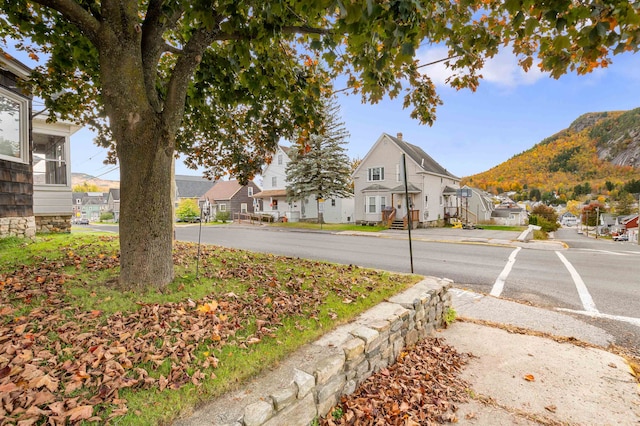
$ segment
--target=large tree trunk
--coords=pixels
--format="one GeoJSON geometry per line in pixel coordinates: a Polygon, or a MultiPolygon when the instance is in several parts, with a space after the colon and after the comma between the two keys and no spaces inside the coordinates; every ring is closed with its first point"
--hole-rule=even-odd
{"type": "Polygon", "coordinates": [[[121,211],[120,234],[121,267],[120,282],[127,289],[164,288],[174,277],[172,254],[173,232],[172,168],[173,150],[158,148],[166,145],[167,134],[159,129],[155,129],[148,121],[136,136],[142,139],[126,141],[119,146],[119,152],[121,183],[121,211]]]}

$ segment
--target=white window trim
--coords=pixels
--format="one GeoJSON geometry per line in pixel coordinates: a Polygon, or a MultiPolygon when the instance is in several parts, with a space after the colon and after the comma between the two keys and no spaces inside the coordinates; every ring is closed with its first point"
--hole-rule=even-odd
{"type": "Polygon", "coordinates": [[[381,182],[385,180],[385,170],[384,172],[385,167],[383,166],[377,166],[373,167],[368,167],[367,170],[367,182],[381,182]],[[378,180],[374,180],[373,177],[373,172],[371,172],[375,169],[380,169],[380,177],[382,177],[378,180]]]}
{"type": "Polygon", "coordinates": [[[247,193],[249,197],[253,196],[253,187],[249,186],[247,189],[247,193]]]}
{"type": "Polygon", "coordinates": [[[47,135],[55,136],[64,137],[65,140],[64,147],[66,171],[66,184],[34,184],[34,187],[39,189],[39,190],[55,188],[72,188],[71,176],[70,141],[70,137],[68,133],[54,130],[54,129],[47,130],[35,129],[40,126],[33,125],[34,129],[32,131],[33,135],[37,134],[49,136],[47,135]]]}
{"type": "Polygon", "coordinates": [[[21,149],[21,157],[19,158],[0,154],[0,159],[20,163],[28,163],[30,154],[29,149],[29,135],[28,131],[29,127],[29,122],[28,109],[29,104],[27,99],[0,86],[0,95],[8,98],[11,100],[20,104],[19,109],[19,133],[21,149]]]}
{"type": "Polygon", "coordinates": [[[365,196],[365,213],[370,214],[378,214],[382,213],[384,208],[387,206],[386,202],[388,197],[384,195],[378,195],[374,196],[365,196]],[[374,204],[375,211],[371,211],[370,206],[371,206],[370,201],[371,197],[375,199],[374,204]],[[384,203],[382,202],[384,199],[384,203]]]}

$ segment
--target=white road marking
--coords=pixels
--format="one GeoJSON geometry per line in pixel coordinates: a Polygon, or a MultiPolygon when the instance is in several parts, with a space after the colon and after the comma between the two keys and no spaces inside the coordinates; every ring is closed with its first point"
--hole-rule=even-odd
{"type": "Polygon", "coordinates": [[[560,252],[556,251],[557,255],[563,263],[569,272],[575,284],[579,296],[585,311],[598,314],[599,313],[591,296],[587,288],[582,279],[576,270],[573,266],[560,252]]]}
{"type": "Polygon", "coordinates": [[[556,308],[556,310],[567,312],[575,313],[595,318],[602,318],[614,320],[628,323],[633,325],[640,326],[640,318],[637,318],[621,316],[606,314],[598,312],[582,311],[573,310],[564,308],[556,308]]]}
{"type": "Polygon", "coordinates": [[[521,249],[521,247],[517,247],[510,255],[508,261],[503,270],[496,280],[494,284],[490,293],[491,296],[498,297],[500,296],[503,290],[505,282],[515,262],[517,254],[521,249]]]}
{"type": "Polygon", "coordinates": [[[449,291],[453,293],[458,297],[464,297],[476,299],[479,299],[483,297],[483,295],[470,291],[460,289],[452,288],[449,291]]]}
{"type": "Polygon", "coordinates": [[[629,255],[640,254],[637,252],[618,252],[606,250],[592,249],[579,249],[582,251],[594,252],[599,253],[615,255],[620,256],[631,256],[629,255]]]}

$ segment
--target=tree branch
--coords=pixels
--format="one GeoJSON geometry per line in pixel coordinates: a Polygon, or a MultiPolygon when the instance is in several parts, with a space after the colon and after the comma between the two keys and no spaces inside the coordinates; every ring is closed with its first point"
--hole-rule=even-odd
{"type": "Polygon", "coordinates": [[[162,51],[164,52],[168,52],[176,54],[180,54],[184,51],[183,50],[171,45],[167,43],[164,43],[162,51]]]}
{"type": "Polygon", "coordinates": [[[170,128],[177,129],[184,111],[184,102],[188,85],[191,77],[195,69],[199,64],[206,49],[215,40],[215,36],[209,31],[201,29],[194,32],[191,38],[184,47],[173,69],[168,87],[163,114],[163,118],[165,122],[170,128]]]}
{"type": "Polygon", "coordinates": [[[316,34],[327,35],[332,34],[330,30],[326,28],[317,28],[304,25],[302,26],[282,26],[282,32],[286,34],[316,34]]]}
{"type": "Polygon", "coordinates": [[[145,88],[149,101],[153,108],[159,113],[162,109],[162,102],[158,95],[156,87],[157,73],[157,69],[162,53],[167,50],[163,35],[167,28],[173,28],[182,13],[183,9],[179,8],[168,21],[162,22],[161,18],[164,16],[162,9],[165,0],[150,0],[142,27],[141,50],[145,88]]]}
{"type": "Polygon", "coordinates": [[[88,11],[83,8],[76,2],[72,0],[34,0],[34,2],[57,11],[79,28],[85,36],[91,40],[94,45],[97,45],[98,39],[98,34],[100,27],[100,22],[88,11]]]}

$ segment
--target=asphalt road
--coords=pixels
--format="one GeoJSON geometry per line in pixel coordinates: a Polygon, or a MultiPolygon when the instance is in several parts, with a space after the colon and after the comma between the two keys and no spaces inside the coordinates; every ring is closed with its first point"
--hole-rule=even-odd
{"type": "MultiPolygon", "coordinates": [[[[558,230],[556,239],[564,241],[569,248],[548,247],[538,244],[516,246],[508,242],[516,239],[517,233],[502,232],[425,229],[414,231],[413,252],[414,273],[423,275],[450,278],[456,287],[520,301],[555,310],[561,310],[584,321],[602,328],[615,336],[617,344],[627,347],[640,355],[640,247],[632,244],[585,237],[571,228],[558,230]]],[[[405,233],[384,232],[375,236],[338,235],[331,233],[274,228],[227,226],[203,226],[201,237],[203,243],[276,254],[370,267],[399,272],[410,272],[409,244],[405,233]]],[[[176,227],[176,235],[179,240],[198,242],[199,225],[176,227]]]]}

